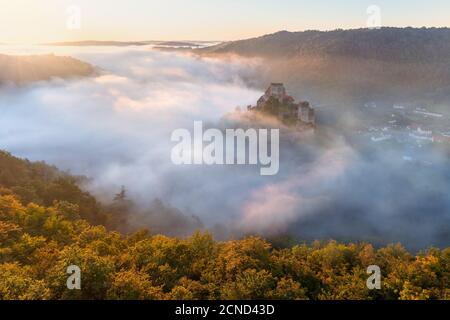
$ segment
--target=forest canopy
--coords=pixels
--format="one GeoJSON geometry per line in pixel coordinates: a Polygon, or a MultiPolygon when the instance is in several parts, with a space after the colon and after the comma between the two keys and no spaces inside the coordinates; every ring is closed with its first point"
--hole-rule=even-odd
{"type": "Polygon", "coordinates": [[[131,233],[121,233],[104,225],[119,223],[118,219],[91,195],[81,190],[78,185],[81,179],[61,172],[43,163],[34,163],[16,158],[6,153],[0,153],[0,299],[300,299],[450,299],[450,249],[431,249],[415,254],[410,253],[399,244],[375,249],[370,243],[356,243],[318,242],[280,246],[256,236],[220,242],[207,232],[197,232],[185,239],[154,234],[149,230],[138,230],[131,233]],[[366,285],[368,275],[366,271],[369,265],[379,265],[382,275],[381,290],[369,290],[366,285]],[[66,283],[68,276],[67,267],[71,265],[77,265],[81,271],[81,290],[68,290],[66,283]]]}

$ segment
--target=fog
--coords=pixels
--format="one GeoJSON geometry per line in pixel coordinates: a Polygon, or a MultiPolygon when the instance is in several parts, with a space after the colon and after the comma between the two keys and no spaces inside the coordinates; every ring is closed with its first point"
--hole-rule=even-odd
{"type": "MultiPolygon", "coordinates": [[[[256,233],[266,236],[291,235],[300,240],[327,239],[332,238],[345,241],[372,241],[377,244],[401,242],[409,248],[418,249],[433,245],[447,247],[450,243],[450,173],[447,156],[439,150],[424,149],[432,165],[409,164],[402,160],[403,151],[395,148],[366,148],[354,142],[337,128],[320,127],[314,135],[304,134],[292,135],[289,129],[282,130],[280,153],[280,172],[275,176],[261,176],[256,166],[219,166],[173,165],[170,157],[173,144],[170,139],[172,131],[178,128],[192,129],[194,121],[202,120],[210,127],[223,127],[230,123],[224,117],[238,106],[244,107],[255,103],[263,91],[252,84],[269,81],[259,61],[233,58],[226,59],[200,58],[185,54],[154,51],[147,47],[107,48],[45,48],[32,48],[37,53],[51,50],[58,54],[68,54],[99,67],[99,74],[89,78],[68,81],[59,79],[17,87],[11,86],[0,88],[0,147],[18,156],[34,160],[44,160],[72,173],[85,175],[91,179],[86,188],[107,203],[124,185],[130,199],[136,203],[136,214],[130,219],[134,227],[147,227],[152,231],[175,235],[186,235],[198,228],[210,229],[218,238],[236,237],[256,233]]],[[[238,114],[231,123],[239,127],[238,114]]]]}

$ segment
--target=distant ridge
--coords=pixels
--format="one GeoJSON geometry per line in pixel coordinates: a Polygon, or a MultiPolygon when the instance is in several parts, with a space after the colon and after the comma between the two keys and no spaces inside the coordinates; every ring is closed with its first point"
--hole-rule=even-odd
{"type": "Polygon", "coordinates": [[[35,81],[49,80],[54,77],[64,78],[88,76],[95,73],[95,67],[89,64],[73,58],[64,56],[56,56],[52,54],[46,55],[18,56],[4,55],[0,54],[0,84],[9,82],[18,84],[22,84],[35,81]]]}
{"type": "Polygon", "coordinates": [[[388,27],[379,29],[360,29],[325,31],[313,31],[295,32],[281,31],[255,38],[228,42],[206,48],[199,49],[199,52],[216,54],[231,53],[246,56],[257,56],[275,58],[289,58],[305,56],[334,56],[373,59],[384,61],[400,61],[407,62],[436,61],[450,62],[450,28],[394,28],[388,27]]]}
{"type": "Polygon", "coordinates": [[[209,56],[235,55],[248,58],[259,57],[263,59],[262,69],[259,73],[261,79],[259,86],[263,90],[266,82],[275,80],[284,82],[293,94],[302,97],[306,95],[309,99],[331,104],[339,100],[343,103],[356,100],[369,101],[373,99],[386,99],[406,101],[422,98],[428,103],[437,103],[450,101],[450,28],[382,28],[380,29],[359,29],[347,30],[294,32],[282,31],[246,40],[234,41],[195,50],[198,54],[209,56]]]}
{"type": "Polygon", "coordinates": [[[158,41],[154,40],[148,41],[107,41],[89,40],[84,41],[62,42],[47,43],[43,45],[60,46],[144,46],[148,45],[182,47],[193,47],[193,48],[202,46],[202,43],[208,43],[210,42],[194,41],[158,41]]]}
{"type": "Polygon", "coordinates": [[[46,43],[43,45],[60,46],[133,46],[133,45],[137,46],[148,45],[158,43],[157,41],[137,41],[133,42],[127,41],[105,41],[89,40],[85,40],[87,41],[82,41],[62,42],[46,43]]]}

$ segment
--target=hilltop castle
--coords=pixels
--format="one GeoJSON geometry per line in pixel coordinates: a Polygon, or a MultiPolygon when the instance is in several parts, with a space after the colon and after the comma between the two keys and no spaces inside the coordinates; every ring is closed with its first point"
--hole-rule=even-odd
{"type": "Polygon", "coordinates": [[[248,109],[259,111],[275,116],[284,122],[297,125],[315,127],[315,112],[308,102],[304,101],[296,103],[293,97],[287,94],[284,85],[281,83],[272,83],[266,91],[264,95],[259,98],[256,106],[249,106],[248,109]]]}

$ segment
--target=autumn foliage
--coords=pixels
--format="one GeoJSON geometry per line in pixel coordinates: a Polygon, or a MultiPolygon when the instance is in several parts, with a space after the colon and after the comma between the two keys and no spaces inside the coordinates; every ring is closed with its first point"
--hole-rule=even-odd
{"type": "Polygon", "coordinates": [[[441,250],[432,249],[414,256],[397,244],[376,250],[369,244],[316,243],[276,249],[268,242],[257,237],[221,242],[214,241],[209,233],[197,233],[186,239],[171,238],[160,235],[150,235],[145,230],[126,235],[108,231],[102,226],[94,226],[79,218],[78,206],[64,202],[55,202],[53,206],[45,207],[34,204],[22,205],[14,195],[0,195],[0,298],[5,299],[450,299],[450,249],[441,250]],[[368,290],[366,286],[366,267],[372,264],[378,264],[383,272],[382,290],[368,290]],[[66,268],[74,263],[82,269],[82,290],[68,290],[66,286],[66,268]]]}
{"type": "MultiPolygon", "coordinates": [[[[209,233],[198,232],[185,239],[156,235],[144,230],[128,234],[111,231],[105,227],[88,221],[101,216],[94,199],[78,190],[73,185],[59,190],[71,190],[72,203],[59,194],[50,205],[46,205],[45,194],[38,194],[40,180],[35,180],[26,188],[19,188],[13,176],[10,180],[10,188],[0,188],[0,299],[284,299],[450,299],[450,249],[431,249],[413,255],[398,244],[376,249],[369,243],[356,243],[318,242],[288,246],[276,246],[258,236],[223,242],[215,241],[209,233]],[[382,272],[382,290],[369,290],[366,285],[368,265],[378,265],[382,272]],[[66,270],[69,265],[78,265],[81,270],[81,290],[68,290],[66,283],[68,276],[66,270]],[[91,208],[98,210],[95,216],[87,214],[88,207],[79,205],[80,199],[91,199],[91,208]],[[35,199],[38,204],[28,200],[25,196],[35,199]]],[[[7,180],[6,172],[0,172],[0,179],[7,180]]]]}

